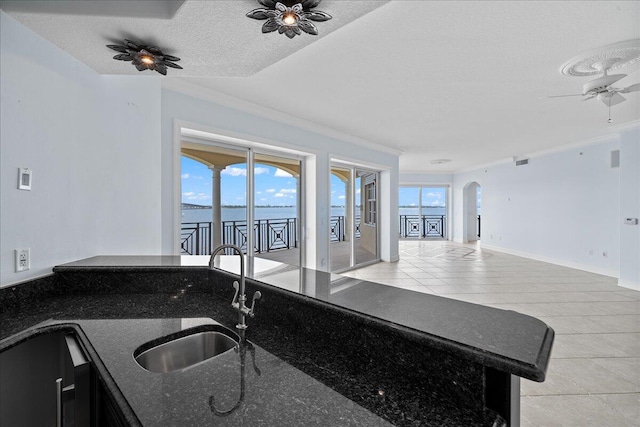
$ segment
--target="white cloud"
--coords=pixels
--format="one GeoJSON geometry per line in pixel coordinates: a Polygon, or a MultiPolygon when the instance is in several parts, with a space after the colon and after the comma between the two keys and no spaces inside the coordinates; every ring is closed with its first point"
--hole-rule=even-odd
{"type": "Polygon", "coordinates": [[[193,192],[186,192],[182,194],[184,195],[183,196],[187,197],[195,195],[195,193],[193,192]]]}
{"type": "Polygon", "coordinates": [[[260,201],[267,201],[267,198],[260,198],[260,201]]]}
{"type": "Polygon", "coordinates": [[[276,171],[274,175],[276,177],[284,177],[289,178],[293,176],[293,175],[281,169],[276,169],[276,171]]]}
{"type": "Polygon", "coordinates": [[[415,203],[410,203],[409,206],[417,206],[417,204],[415,203]]]}
{"type": "MultiPolygon", "coordinates": [[[[254,170],[254,174],[256,175],[267,174],[269,173],[269,169],[265,167],[255,167],[254,170]]],[[[276,175],[277,177],[277,173],[276,171],[276,175]]]]}
{"type": "Polygon", "coordinates": [[[246,176],[246,169],[244,168],[231,167],[227,167],[221,171],[221,175],[240,176],[246,176]]]}
{"type": "Polygon", "coordinates": [[[278,193],[274,194],[274,197],[278,197],[279,198],[284,197],[286,196],[282,193],[278,193]]]}
{"type": "Polygon", "coordinates": [[[427,197],[431,197],[439,199],[443,196],[442,195],[441,193],[434,193],[430,192],[426,194],[427,197]]]}
{"type": "Polygon", "coordinates": [[[356,191],[356,194],[360,194],[361,193],[361,189],[359,187],[356,191]]]}
{"type": "Polygon", "coordinates": [[[266,192],[269,193],[273,193],[277,191],[274,189],[267,189],[266,192]]]}
{"type": "Polygon", "coordinates": [[[297,190],[295,189],[282,189],[281,188],[280,193],[289,194],[295,194],[297,190]]]}
{"type": "Polygon", "coordinates": [[[347,197],[345,195],[342,195],[338,196],[338,199],[344,199],[347,197]]]}
{"type": "Polygon", "coordinates": [[[257,195],[259,195],[263,193],[261,191],[257,191],[256,194],[257,195]]]}
{"type": "Polygon", "coordinates": [[[181,175],[181,179],[187,179],[191,176],[187,173],[181,175]]]}

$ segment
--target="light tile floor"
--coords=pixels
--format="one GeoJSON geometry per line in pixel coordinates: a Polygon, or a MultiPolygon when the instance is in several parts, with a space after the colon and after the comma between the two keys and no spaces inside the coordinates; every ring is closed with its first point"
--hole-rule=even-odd
{"type": "Polygon", "coordinates": [[[640,293],[617,286],[617,279],[488,250],[482,250],[476,245],[466,245],[442,241],[400,241],[400,261],[396,263],[381,263],[345,273],[350,276],[412,290],[519,312],[539,318],[555,330],[556,335],[545,383],[538,383],[523,379],[521,383],[521,426],[640,426],[640,293]]]}

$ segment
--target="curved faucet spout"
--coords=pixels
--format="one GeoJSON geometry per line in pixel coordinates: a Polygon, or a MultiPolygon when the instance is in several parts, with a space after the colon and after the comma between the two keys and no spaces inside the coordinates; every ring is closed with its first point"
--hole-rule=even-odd
{"type": "Polygon", "coordinates": [[[214,249],[211,254],[209,262],[209,269],[212,270],[215,268],[214,265],[215,255],[219,252],[226,249],[233,249],[240,257],[240,295],[243,295],[245,291],[245,286],[244,263],[244,254],[241,248],[235,245],[229,244],[223,244],[214,249]]]}
{"type": "Polygon", "coordinates": [[[211,254],[209,262],[209,269],[212,270],[215,268],[214,264],[215,256],[217,253],[225,249],[233,249],[240,257],[240,284],[236,280],[233,284],[236,291],[231,304],[234,309],[238,311],[239,321],[235,328],[244,331],[247,327],[246,320],[246,316],[254,317],[254,309],[256,300],[261,299],[261,294],[258,290],[254,294],[252,303],[250,308],[246,306],[247,297],[245,291],[245,283],[244,254],[242,249],[237,246],[229,244],[223,244],[214,249],[211,254]]]}

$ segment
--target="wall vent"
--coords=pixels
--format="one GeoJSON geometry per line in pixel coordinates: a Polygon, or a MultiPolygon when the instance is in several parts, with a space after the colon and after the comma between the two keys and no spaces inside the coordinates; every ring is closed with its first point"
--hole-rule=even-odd
{"type": "Polygon", "coordinates": [[[529,163],[529,159],[523,159],[521,160],[517,160],[516,162],[516,166],[527,165],[529,163]]]}
{"type": "Polygon", "coordinates": [[[620,150],[615,150],[611,151],[611,168],[618,168],[620,165],[620,150]]]}

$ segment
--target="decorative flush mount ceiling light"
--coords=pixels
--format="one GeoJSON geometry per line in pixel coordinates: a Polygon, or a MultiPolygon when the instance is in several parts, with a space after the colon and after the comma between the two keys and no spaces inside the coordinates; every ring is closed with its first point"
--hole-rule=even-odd
{"type": "Polygon", "coordinates": [[[154,70],[163,75],[167,75],[167,67],[182,69],[182,67],[173,62],[181,60],[174,56],[164,54],[158,47],[141,45],[125,38],[124,45],[107,45],[107,47],[121,53],[113,57],[113,59],[125,61],[131,61],[138,71],[150,70],[154,70]]]}
{"type": "Polygon", "coordinates": [[[297,1],[285,0],[281,2],[274,0],[256,0],[266,8],[258,8],[248,12],[246,16],[258,20],[266,20],[262,27],[262,33],[268,33],[278,30],[279,34],[284,34],[290,38],[300,35],[302,31],[312,35],[318,35],[318,31],[315,25],[311,21],[321,22],[333,19],[330,15],[324,12],[311,10],[320,4],[321,0],[301,0],[297,1]]]}

